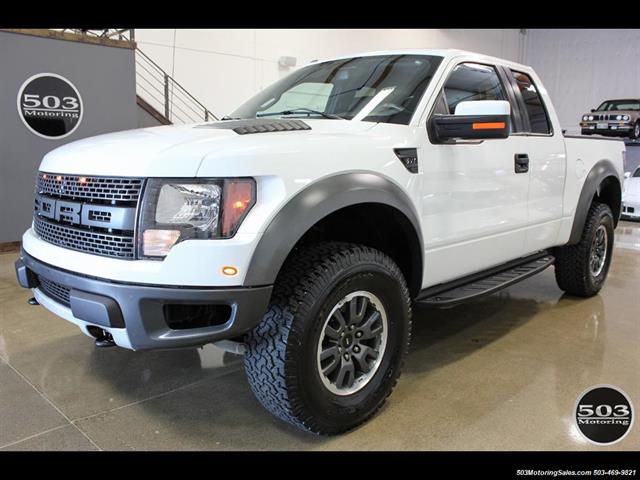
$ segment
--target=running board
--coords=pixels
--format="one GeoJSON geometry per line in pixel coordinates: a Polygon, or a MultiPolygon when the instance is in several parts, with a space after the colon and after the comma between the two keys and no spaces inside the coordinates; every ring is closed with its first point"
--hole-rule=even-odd
{"type": "Polygon", "coordinates": [[[546,252],[521,259],[487,271],[479,273],[461,280],[448,284],[432,287],[423,291],[415,301],[425,304],[442,307],[449,307],[499,291],[534,275],[544,270],[554,263],[555,258],[546,252]]]}

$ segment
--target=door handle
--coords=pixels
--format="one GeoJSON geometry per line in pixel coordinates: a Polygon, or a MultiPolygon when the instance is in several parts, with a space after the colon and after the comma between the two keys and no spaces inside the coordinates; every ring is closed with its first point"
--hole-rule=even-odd
{"type": "Polygon", "coordinates": [[[515,168],[515,173],[525,173],[529,171],[529,159],[528,154],[515,154],[514,158],[515,168]]]}

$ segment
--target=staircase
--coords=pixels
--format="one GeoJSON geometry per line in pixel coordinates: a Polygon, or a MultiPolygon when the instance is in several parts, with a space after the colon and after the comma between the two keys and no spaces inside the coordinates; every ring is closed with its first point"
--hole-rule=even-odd
{"type": "Polygon", "coordinates": [[[138,106],[154,119],[154,123],[166,125],[171,124],[182,124],[209,121],[218,119],[211,111],[194,97],[181,85],[148,56],[137,47],[134,29],[102,29],[98,30],[76,29],[51,29],[59,31],[71,33],[82,36],[95,42],[105,43],[128,42],[128,48],[133,48],[135,56],[136,100],[138,106]]]}
{"type": "Polygon", "coordinates": [[[206,121],[217,120],[216,116],[205,106],[194,97],[181,85],[136,46],[135,52],[137,104],[163,124],[182,124],[206,121]]]}

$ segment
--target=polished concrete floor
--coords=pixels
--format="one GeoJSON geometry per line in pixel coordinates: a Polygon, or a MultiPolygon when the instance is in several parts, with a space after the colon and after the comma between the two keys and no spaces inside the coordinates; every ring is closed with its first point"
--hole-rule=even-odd
{"type": "Polygon", "coordinates": [[[12,450],[145,450],[149,449],[230,450],[238,449],[317,450],[492,450],[496,449],[559,450],[639,449],[640,445],[640,422],[636,421],[632,431],[620,444],[602,448],[587,443],[576,430],[571,417],[578,396],[589,387],[601,383],[617,385],[630,394],[638,415],[640,408],[640,223],[620,222],[612,268],[605,289],[591,300],[566,297],[556,286],[552,269],[495,295],[450,310],[415,309],[413,343],[400,382],[384,408],[365,425],[343,436],[324,438],[301,433],[267,414],[252,396],[243,374],[240,358],[213,347],[175,351],[138,353],[117,349],[97,349],[78,329],[41,308],[26,305],[30,293],[16,286],[12,264],[17,253],[0,254],[0,448],[12,450]]]}

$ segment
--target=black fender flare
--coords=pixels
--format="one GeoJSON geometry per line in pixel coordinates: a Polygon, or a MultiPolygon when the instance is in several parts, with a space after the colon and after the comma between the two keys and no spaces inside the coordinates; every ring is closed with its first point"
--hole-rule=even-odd
{"type": "MultiPolygon", "coordinates": [[[[574,219],[568,245],[576,244],[580,241],[586,220],[591,204],[603,181],[609,177],[614,177],[621,188],[621,184],[619,175],[613,164],[610,160],[603,159],[597,162],[588,173],[584,182],[578,201],[575,212],[574,219]]],[[[617,224],[618,218],[614,218],[614,223],[617,224]]]]}
{"type": "Polygon", "coordinates": [[[410,198],[400,187],[381,175],[368,172],[350,172],[330,176],[311,184],[293,196],[278,212],[269,224],[258,242],[248,266],[243,286],[259,286],[273,284],[285,260],[296,244],[309,229],[322,219],[342,208],[364,203],[378,203],[393,207],[401,212],[408,219],[412,226],[420,247],[420,258],[415,260],[420,262],[420,273],[423,265],[424,247],[418,214],[410,198]]]}

